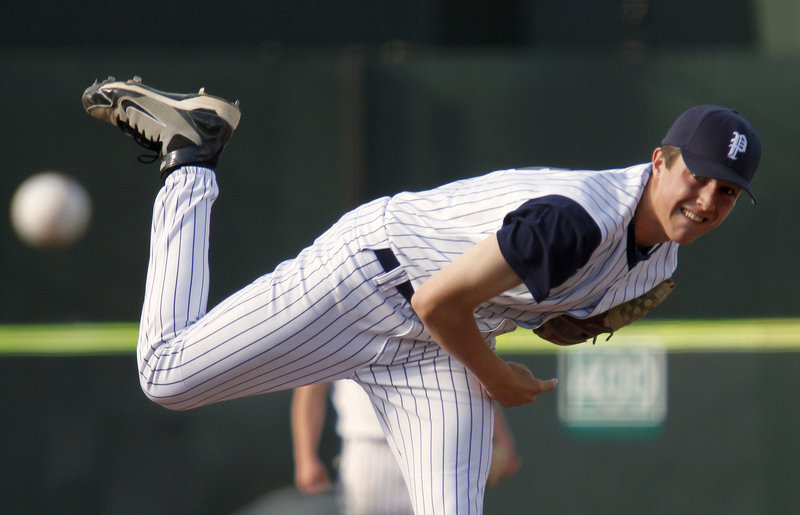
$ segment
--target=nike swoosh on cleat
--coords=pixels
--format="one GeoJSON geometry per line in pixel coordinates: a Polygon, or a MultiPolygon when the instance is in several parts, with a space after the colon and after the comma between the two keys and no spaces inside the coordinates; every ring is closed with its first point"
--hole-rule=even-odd
{"type": "Polygon", "coordinates": [[[127,99],[123,99],[120,103],[121,110],[127,113],[129,108],[133,109],[140,112],[149,117],[158,123],[162,123],[159,120],[145,109],[144,109],[139,105],[132,101],[127,99]]]}

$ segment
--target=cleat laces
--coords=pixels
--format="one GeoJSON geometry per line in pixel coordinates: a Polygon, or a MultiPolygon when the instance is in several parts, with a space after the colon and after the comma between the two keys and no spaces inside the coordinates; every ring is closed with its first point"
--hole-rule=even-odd
{"type": "Polygon", "coordinates": [[[147,138],[144,134],[138,131],[136,127],[125,121],[123,121],[117,116],[115,123],[123,132],[129,135],[140,145],[148,150],[152,151],[152,153],[143,153],[136,157],[141,164],[152,164],[160,158],[160,153],[162,149],[162,142],[151,138],[147,138]]]}

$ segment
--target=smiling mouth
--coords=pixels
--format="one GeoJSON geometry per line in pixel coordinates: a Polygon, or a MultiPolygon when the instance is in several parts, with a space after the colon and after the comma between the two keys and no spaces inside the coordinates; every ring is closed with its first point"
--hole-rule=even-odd
{"type": "Polygon", "coordinates": [[[681,212],[688,218],[693,221],[697,223],[700,223],[704,221],[704,218],[697,215],[689,211],[685,208],[681,208],[681,212]]]}

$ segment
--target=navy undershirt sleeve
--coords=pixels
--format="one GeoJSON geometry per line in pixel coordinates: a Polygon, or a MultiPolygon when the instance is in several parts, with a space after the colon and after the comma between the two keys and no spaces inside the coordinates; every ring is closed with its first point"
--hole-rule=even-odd
{"type": "Polygon", "coordinates": [[[587,263],[591,255],[600,243],[601,233],[597,224],[583,207],[573,200],[562,196],[552,195],[530,200],[505,216],[502,228],[496,233],[502,255],[528,288],[537,302],[545,301],[551,289],[561,284],[587,263]]]}

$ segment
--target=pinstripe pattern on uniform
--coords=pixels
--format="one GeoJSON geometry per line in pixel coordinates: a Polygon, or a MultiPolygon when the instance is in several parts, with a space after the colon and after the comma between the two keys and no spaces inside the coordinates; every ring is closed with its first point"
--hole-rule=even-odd
{"type": "Polygon", "coordinates": [[[182,328],[193,323],[205,313],[208,294],[209,275],[206,256],[208,252],[208,232],[211,206],[218,195],[218,189],[215,182],[199,176],[187,176],[180,177],[181,185],[189,193],[181,196],[158,195],[154,205],[153,228],[151,234],[150,263],[168,263],[163,267],[149,267],[146,280],[145,297],[140,326],[148,329],[140,334],[140,342],[137,348],[142,368],[139,372],[144,376],[153,373],[150,361],[161,356],[165,349],[159,347],[161,342],[173,339],[182,328]],[[176,238],[165,238],[163,227],[182,227],[176,238]],[[167,274],[170,269],[178,270],[187,262],[189,266],[188,273],[167,274]],[[184,301],[164,305],[165,298],[177,298],[179,290],[184,301]]]}
{"type": "Polygon", "coordinates": [[[213,402],[349,376],[356,370],[372,369],[375,390],[384,392],[382,406],[390,439],[408,462],[429,472],[410,477],[418,513],[481,513],[490,450],[491,404],[476,380],[431,341],[401,294],[382,292],[380,287],[390,274],[384,273],[372,252],[362,250],[363,245],[387,240],[380,230],[383,201],[370,204],[345,217],[293,260],[287,261],[205,314],[205,299],[196,296],[208,291],[207,252],[207,215],[217,191],[212,171],[188,167],[172,173],[157,197],[153,227],[152,249],[140,336],[141,385],[148,396],[170,409],[185,409],[213,402]],[[182,316],[177,307],[192,306],[195,311],[182,316]],[[172,212],[174,216],[161,216],[161,211],[172,212]]]}
{"type": "MultiPolygon", "coordinates": [[[[153,400],[173,409],[186,409],[204,404],[348,376],[351,370],[374,360],[384,347],[386,335],[404,335],[412,325],[402,312],[406,301],[399,295],[385,296],[378,291],[376,283],[384,273],[371,252],[359,252],[351,218],[345,218],[293,260],[282,262],[273,273],[263,276],[197,320],[205,308],[205,298],[197,300],[198,292],[208,292],[206,245],[189,244],[198,227],[207,227],[207,222],[198,223],[198,212],[207,213],[217,191],[212,171],[188,167],[173,173],[157,199],[156,206],[176,206],[177,217],[155,216],[148,286],[140,333],[141,386],[153,400]],[[158,322],[176,315],[177,306],[194,305],[196,313],[175,316],[173,325],[158,322]],[[195,249],[177,257],[178,250],[195,249]],[[192,286],[202,279],[205,285],[200,288],[192,286]]],[[[361,224],[371,211],[376,218],[381,210],[370,207],[357,212],[361,224]]]]}
{"type": "Polygon", "coordinates": [[[477,380],[459,363],[441,350],[434,356],[411,363],[400,363],[390,366],[372,366],[358,372],[355,378],[369,392],[387,434],[387,439],[400,464],[409,487],[416,513],[482,513],[483,496],[491,458],[491,437],[493,429],[492,402],[477,380]]]}
{"type": "Polygon", "coordinates": [[[648,163],[627,168],[610,170],[510,169],[462,180],[423,192],[404,192],[392,198],[387,207],[386,226],[393,248],[416,288],[445,265],[482,239],[500,229],[504,216],[530,199],[551,195],[562,195],[578,202],[596,222],[601,233],[601,243],[587,264],[572,277],[551,291],[547,299],[537,304],[526,287],[519,286],[478,307],[475,313],[479,327],[487,336],[495,336],[513,329],[515,325],[532,328],[561,313],[569,313],[577,317],[589,317],[644,293],[671,275],[677,265],[677,244],[669,242],[658,247],[649,259],[628,270],[626,232],[651,171],[648,163]]]}
{"type": "Polygon", "coordinates": [[[338,492],[344,515],[408,515],[413,513],[409,492],[400,468],[388,444],[369,397],[361,386],[351,380],[341,380],[333,383],[331,397],[337,415],[336,430],[342,440],[340,459],[338,492]]]}

